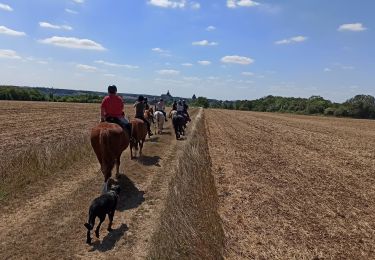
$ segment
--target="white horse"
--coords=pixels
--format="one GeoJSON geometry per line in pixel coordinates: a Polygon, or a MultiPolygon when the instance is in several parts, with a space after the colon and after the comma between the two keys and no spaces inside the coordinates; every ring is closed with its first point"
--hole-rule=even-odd
{"type": "Polygon", "coordinates": [[[177,111],[175,110],[171,110],[169,114],[169,118],[172,119],[173,117],[173,116],[177,114],[177,111]]]}
{"type": "Polygon", "coordinates": [[[158,134],[161,134],[162,132],[165,119],[164,114],[160,111],[156,111],[154,114],[154,119],[156,120],[155,129],[155,135],[156,133],[156,128],[158,128],[158,134]]]}

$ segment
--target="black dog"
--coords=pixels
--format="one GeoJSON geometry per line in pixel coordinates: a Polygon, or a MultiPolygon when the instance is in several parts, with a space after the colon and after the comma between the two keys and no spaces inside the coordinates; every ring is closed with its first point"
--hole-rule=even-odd
{"type": "Polygon", "coordinates": [[[112,230],[111,226],[112,226],[113,219],[116,208],[119,195],[120,191],[120,187],[116,185],[111,187],[110,191],[93,200],[89,209],[89,214],[88,223],[83,224],[88,229],[87,234],[87,238],[86,243],[91,244],[90,231],[94,229],[95,221],[96,217],[98,217],[100,221],[95,231],[96,237],[99,238],[99,230],[102,223],[105,219],[105,218],[108,213],[109,220],[108,231],[112,230]]]}

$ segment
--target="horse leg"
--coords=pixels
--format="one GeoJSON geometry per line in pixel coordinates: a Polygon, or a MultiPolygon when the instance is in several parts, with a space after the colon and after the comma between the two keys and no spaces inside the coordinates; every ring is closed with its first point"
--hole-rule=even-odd
{"type": "Polygon", "coordinates": [[[143,156],[142,155],[142,153],[143,145],[145,140],[143,139],[142,139],[139,144],[140,144],[139,157],[143,156]]]}
{"type": "Polygon", "coordinates": [[[119,178],[120,173],[119,173],[120,159],[121,155],[119,155],[116,161],[116,178],[119,178]]]}
{"type": "Polygon", "coordinates": [[[108,193],[109,188],[109,184],[110,174],[107,174],[105,178],[102,190],[102,194],[106,193],[107,191],[108,193]]]}

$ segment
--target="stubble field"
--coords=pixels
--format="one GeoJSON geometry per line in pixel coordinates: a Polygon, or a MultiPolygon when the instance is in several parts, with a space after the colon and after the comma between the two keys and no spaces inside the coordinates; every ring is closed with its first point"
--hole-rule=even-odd
{"type": "MultiPolygon", "coordinates": [[[[93,246],[86,246],[84,223],[87,217],[87,208],[91,200],[99,194],[103,178],[88,139],[90,130],[99,120],[99,104],[44,103],[34,102],[0,102],[0,161],[0,221],[0,259],[42,258],[77,259],[143,259],[152,256],[176,255],[180,260],[194,257],[218,259],[221,254],[222,228],[224,236],[223,257],[229,259],[375,259],[375,121],[220,110],[204,110],[195,133],[190,141],[175,141],[170,121],[165,126],[164,134],[147,139],[143,159],[130,161],[128,149],[123,155],[119,183],[124,188],[115,217],[114,232],[108,234],[103,227],[100,240],[94,240],[93,246]],[[180,241],[180,237],[189,237],[190,242],[180,241]],[[181,160],[191,160],[191,166],[181,160]],[[216,208],[220,216],[215,216],[216,208]],[[185,143],[193,145],[186,148],[185,143]]],[[[125,114],[132,114],[132,107],[126,106],[125,114]]],[[[193,109],[191,117],[196,118],[199,111],[193,109]]]]}
{"type": "Polygon", "coordinates": [[[375,121],[343,119],[268,113],[258,113],[220,110],[207,110],[206,115],[210,151],[219,198],[219,213],[222,219],[225,233],[225,256],[229,259],[374,259],[375,251],[375,121]]]}

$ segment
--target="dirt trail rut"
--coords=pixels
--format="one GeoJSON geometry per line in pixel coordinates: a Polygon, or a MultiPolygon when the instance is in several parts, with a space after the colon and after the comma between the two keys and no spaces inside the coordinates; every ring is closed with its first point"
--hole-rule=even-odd
{"type": "MultiPolygon", "coordinates": [[[[15,209],[0,213],[0,259],[106,259],[142,259],[146,257],[148,243],[157,218],[163,197],[166,193],[175,160],[176,150],[185,142],[175,141],[173,129],[169,120],[165,127],[164,134],[154,136],[145,143],[143,158],[131,161],[128,148],[122,156],[122,163],[120,169],[121,175],[118,181],[123,189],[115,215],[113,229],[110,233],[106,230],[108,219],[103,223],[99,239],[94,238],[92,247],[85,244],[85,235],[86,231],[83,225],[86,221],[88,216],[88,208],[91,201],[100,194],[103,180],[102,174],[98,171],[99,165],[96,160],[92,160],[88,167],[83,167],[72,174],[70,178],[62,182],[58,182],[44,192],[30,200],[19,208],[15,205],[15,209]]],[[[197,111],[193,111],[194,118],[197,111]]]]}

